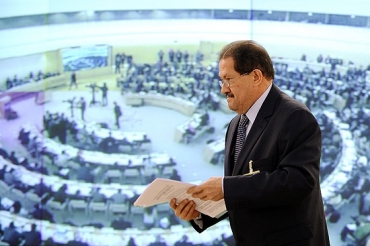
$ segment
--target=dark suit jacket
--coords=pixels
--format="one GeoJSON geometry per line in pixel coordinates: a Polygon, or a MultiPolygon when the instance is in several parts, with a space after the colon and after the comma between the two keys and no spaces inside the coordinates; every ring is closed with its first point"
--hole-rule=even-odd
{"type": "Polygon", "coordinates": [[[22,237],[23,237],[25,241],[24,240],[23,246],[37,246],[41,245],[42,240],[41,237],[41,233],[37,231],[28,231],[23,233],[22,232],[22,237]]]}
{"type": "Polygon", "coordinates": [[[194,227],[199,233],[228,216],[233,234],[237,245],[264,246],[268,245],[279,246],[283,245],[296,246],[325,246],[330,245],[323,208],[323,203],[319,180],[319,170],[321,150],[321,131],[315,118],[304,105],[296,101],[281,91],[273,84],[271,89],[257,116],[251,129],[234,168],[234,148],[239,116],[234,117],[228,127],[226,135],[224,178],[223,185],[225,202],[228,213],[219,219],[211,218],[203,214],[203,229],[191,222],[194,227]],[[247,163],[253,159],[253,169],[261,172],[250,177],[242,176],[250,171],[247,163]]]}

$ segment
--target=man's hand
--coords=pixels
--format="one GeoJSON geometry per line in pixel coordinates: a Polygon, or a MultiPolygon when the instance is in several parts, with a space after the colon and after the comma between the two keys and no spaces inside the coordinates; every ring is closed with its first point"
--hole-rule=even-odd
{"type": "Polygon", "coordinates": [[[176,200],[175,198],[170,201],[170,205],[171,207],[174,211],[176,216],[183,220],[189,221],[198,217],[201,214],[196,210],[195,209],[196,205],[195,205],[194,201],[186,199],[185,199],[178,204],[176,204],[176,200]]]}
{"type": "Polygon", "coordinates": [[[203,183],[197,186],[189,188],[186,192],[190,194],[195,198],[199,198],[206,201],[209,200],[217,201],[223,199],[224,195],[222,189],[222,182],[223,178],[221,177],[212,177],[203,183]]]}

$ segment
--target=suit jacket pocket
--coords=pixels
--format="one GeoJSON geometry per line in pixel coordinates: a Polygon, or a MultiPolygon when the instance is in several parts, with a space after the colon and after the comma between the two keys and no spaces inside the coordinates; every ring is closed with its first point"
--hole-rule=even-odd
{"type": "Polygon", "coordinates": [[[276,170],[275,163],[274,165],[273,158],[271,157],[267,157],[269,158],[266,158],[258,160],[253,160],[253,162],[252,166],[255,171],[259,170],[261,172],[265,171],[266,172],[271,172],[275,170],[276,170]]]}
{"type": "Polygon", "coordinates": [[[268,235],[267,236],[267,245],[270,246],[278,246],[285,245],[287,244],[309,239],[313,237],[313,235],[310,229],[307,225],[303,224],[299,224],[293,226],[276,231],[268,235]]]}

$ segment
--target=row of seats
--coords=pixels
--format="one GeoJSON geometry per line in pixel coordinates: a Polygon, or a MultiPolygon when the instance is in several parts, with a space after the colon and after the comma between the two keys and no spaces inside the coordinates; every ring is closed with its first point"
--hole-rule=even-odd
{"type": "MultiPolygon", "coordinates": [[[[36,224],[40,232],[41,232],[42,240],[45,241],[52,237],[54,242],[64,244],[70,241],[77,241],[86,243],[89,245],[126,245],[131,238],[134,238],[137,245],[148,245],[156,240],[160,237],[166,245],[173,245],[178,241],[182,239],[184,235],[192,239],[192,243],[211,243],[215,237],[209,237],[199,234],[191,228],[180,225],[176,225],[165,229],[160,227],[155,227],[149,230],[144,231],[136,228],[128,228],[124,230],[124,232],[109,227],[105,227],[98,229],[92,226],[86,226],[80,227],[62,224],[56,224],[48,222],[25,218],[13,214],[8,211],[0,211],[0,224],[7,227],[12,221],[19,231],[24,231],[29,230],[31,224],[36,224]]],[[[209,229],[212,235],[217,235],[221,240],[221,236],[225,237],[225,234],[231,235],[225,229],[229,226],[227,221],[223,221],[209,229]]]]}

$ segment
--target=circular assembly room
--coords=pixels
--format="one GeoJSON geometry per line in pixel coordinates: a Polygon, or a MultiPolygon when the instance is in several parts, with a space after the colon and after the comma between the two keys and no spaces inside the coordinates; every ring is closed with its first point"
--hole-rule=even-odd
{"type": "MultiPolygon", "coordinates": [[[[203,245],[215,246],[250,245],[245,241],[239,244],[228,216],[201,233],[196,230],[198,218],[189,221],[181,219],[170,205],[170,198],[151,206],[139,206],[135,203],[154,180],[174,180],[176,184],[199,185],[213,177],[224,177],[229,150],[224,145],[232,119],[238,114],[229,108],[229,98],[224,92],[225,83],[232,81],[221,76],[219,53],[225,45],[238,40],[253,40],[264,47],[271,57],[274,75],[273,84],[308,109],[317,121],[321,131],[321,151],[318,184],[321,188],[324,214],[331,246],[370,246],[370,3],[364,0],[344,1],[325,0],[299,1],[284,0],[176,1],[117,1],[0,0],[0,245],[113,246],[176,246],[203,245]]],[[[159,195],[147,194],[157,199],[166,190],[155,190],[159,195]]],[[[266,241],[263,245],[286,245],[266,241]]],[[[271,175],[268,171],[262,171],[256,175],[271,175]]],[[[275,203],[263,205],[275,210],[275,203]]],[[[271,216],[272,223],[279,216],[271,216]]],[[[226,193],[228,187],[221,186],[226,193]]]]}

